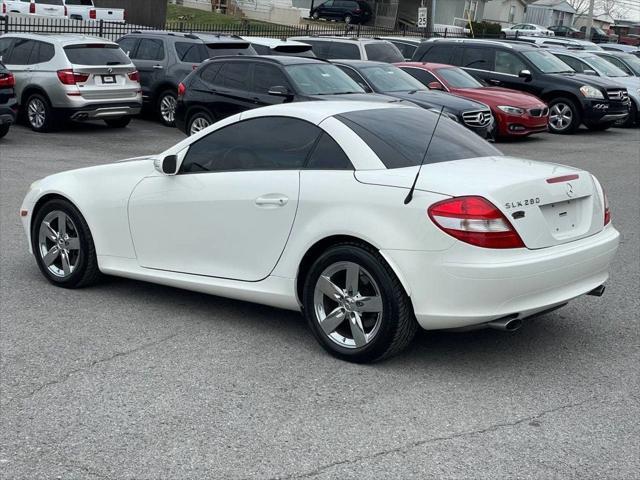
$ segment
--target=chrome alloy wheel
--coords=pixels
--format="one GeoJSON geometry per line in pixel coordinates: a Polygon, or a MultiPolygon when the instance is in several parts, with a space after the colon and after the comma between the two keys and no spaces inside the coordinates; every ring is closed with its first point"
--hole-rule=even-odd
{"type": "Polygon", "coordinates": [[[191,124],[190,131],[190,135],[193,135],[210,126],[210,123],[206,118],[202,117],[197,117],[191,124]]]}
{"type": "Polygon", "coordinates": [[[332,264],[322,272],[317,281],[314,291],[314,307],[316,319],[325,335],[336,344],[348,348],[360,348],[371,342],[380,329],[383,315],[383,303],[378,284],[366,270],[356,263],[345,261],[332,264]]]}
{"type": "Polygon", "coordinates": [[[571,109],[567,104],[561,102],[555,104],[550,108],[549,123],[555,130],[560,131],[567,129],[570,125],[573,119],[573,113],[571,109]]]}
{"type": "Polygon", "coordinates": [[[60,278],[67,278],[72,274],[78,265],[80,254],[80,241],[77,227],[67,214],[58,210],[54,210],[47,214],[40,224],[38,235],[38,241],[39,253],[45,266],[50,273],[60,278]]]}
{"type": "Polygon", "coordinates": [[[31,126],[37,129],[42,128],[45,122],[46,118],[46,108],[43,102],[40,98],[32,98],[29,103],[27,108],[27,112],[28,120],[31,126]]]}
{"type": "Polygon", "coordinates": [[[161,116],[164,122],[170,124],[174,122],[175,118],[175,112],[177,104],[177,100],[174,96],[169,94],[162,97],[160,104],[160,110],[161,116]]]}

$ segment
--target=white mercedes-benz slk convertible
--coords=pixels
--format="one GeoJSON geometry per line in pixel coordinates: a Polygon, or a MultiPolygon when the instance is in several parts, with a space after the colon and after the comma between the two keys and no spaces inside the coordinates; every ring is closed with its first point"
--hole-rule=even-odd
{"type": "Polygon", "coordinates": [[[156,156],[140,158],[52,175],[32,184],[20,211],[31,250],[44,276],[55,285],[68,288],[89,285],[105,273],[295,310],[302,310],[320,344],[335,356],[357,362],[376,361],[399,351],[410,342],[417,329],[445,329],[487,326],[508,330],[518,329],[523,319],[552,310],[583,294],[601,295],[620,234],[612,227],[605,193],[594,175],[576,168],[503,156],[497,149],[442,115],[410,106],[361,102],[321,102],[287,104],[247,111],[217,123],[156,156]]]}

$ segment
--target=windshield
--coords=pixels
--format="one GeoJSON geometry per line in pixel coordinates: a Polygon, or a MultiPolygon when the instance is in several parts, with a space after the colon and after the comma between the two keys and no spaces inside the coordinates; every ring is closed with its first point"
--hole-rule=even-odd
{"type": "Polygon", "coordinates": [[[424,163],[428,164],[475,157],[498,156],[503,154],[487,142],[452,120],[442,117],[438,123],[438,114],[425,109],[413,108],[384,108],[351,112],[335,116],[357,134],[376,154],[388,169],[410,167],[419,165],[425,156],[431,133],[437,124],[437,128],[424,163]]]}
{"type": "Polygon", "coordinates": [[[522,54],[537,67],[541,72],[549,74],[552,73],[573,73],[574,71],[571,67],[549,52],[543,51],[527,51],[522,54]]]}
{"type": "Polygon", "coordinates": [[[622,70],[606,60],[600,57],[594,55],[592,56],[586,56],[582,58],[589,63],[601,74],[608,77],[625,77],[630,76],[622,70]]]}
{"type": "Polygon", "coordinates": [[[640,59],[634,55],[625,53],[618,56],[618,58],[622,59],[627,66],[638,76],[640,76],[640,59]]]}
{"type": "Polygon", "coordinates": [[[64,47],[64,51],[68,59],[72,64],[81,65],[89,65],[93,66],[102,65],[108,66],[113,65],[128,65],[132,62],[117,44],[78,44],[64,47]]]}
{"type": "Polygon", "coordinates": [[[355,93],[366,93],[363,89],[347,75],[338,66],[317,63],[319,64],[292,65],[285,68],[291,78],[297,91],[306,95],[325,95],[355,93]]]}
{"type": "Polygon", "coordinates": [[[465,71],[458,68],[444,68],[437,70],[437,74],[441,76],[450,87],[457,88],[477,88],[482,87],[482,84],[480,83],[465,71]]]}
{"type": "Polygon", "coordinates": [[[362,74],[368,82],[374,86],[375,90],[382,92],[396,92],[420,90],[428,90],[425,86],[411,75],[396,67],[391,65],[380,65],[378,66],[366,67],[361,69],[362,74]]]}

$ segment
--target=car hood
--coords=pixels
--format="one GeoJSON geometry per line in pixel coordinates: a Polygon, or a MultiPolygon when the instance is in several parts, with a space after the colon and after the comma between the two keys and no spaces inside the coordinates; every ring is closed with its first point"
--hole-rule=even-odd
{"type": "Polygon", "coordinates": [[[388,92],[385,94],[391,96],[414,103],[427,108],[438,107],[445,107],[447,110],[460,112],[470,110],[487,109],[486,104],[458,96],[453,94],[430,90],[419,90],[417,91],[395,92],[388,92]]]}
{"type": "Polygon", "coordinates": [[[572,74],[568,73],[566,74],[552,74],[558,77],[562,78],[579,86],[586,85],[590,85],[605,89],[610,88],[614,88],[620,86],[612,79],[608,78],[604,78],[591,75],[579,74],[572,74]]]}
{"type": "Polygon", "coordinates": [[[452,89],[452,93],[468,98],[481,101],[492,107],[496,107],[499,105],[506,105],[518,107],[523,107],[527,108],[538,107],[546,105],[543,101],[533,95],[509,89],[497,87],[480,87],[478,88],[464,88],[452,89]]]}

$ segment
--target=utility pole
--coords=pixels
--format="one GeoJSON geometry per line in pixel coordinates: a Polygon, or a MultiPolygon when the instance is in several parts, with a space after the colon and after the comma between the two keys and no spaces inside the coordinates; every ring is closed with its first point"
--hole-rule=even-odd
{"type": "MultiPolygon", "coordinates": [[[[434,27],[435,2],[435,0],[426,0],[426,5],[428,9],[427,14],[427,37],[433,37],[434,27]]],[[[423,6],[425,6],[425,0],[422,1],[423,6]]]]}
{"type": "Polygon", "coordinates": [[[591,39],[591,32],[593,25],[594,0],[590,0],[587,21],[585,36],[585,40],[590,41],[591,39]]]}

